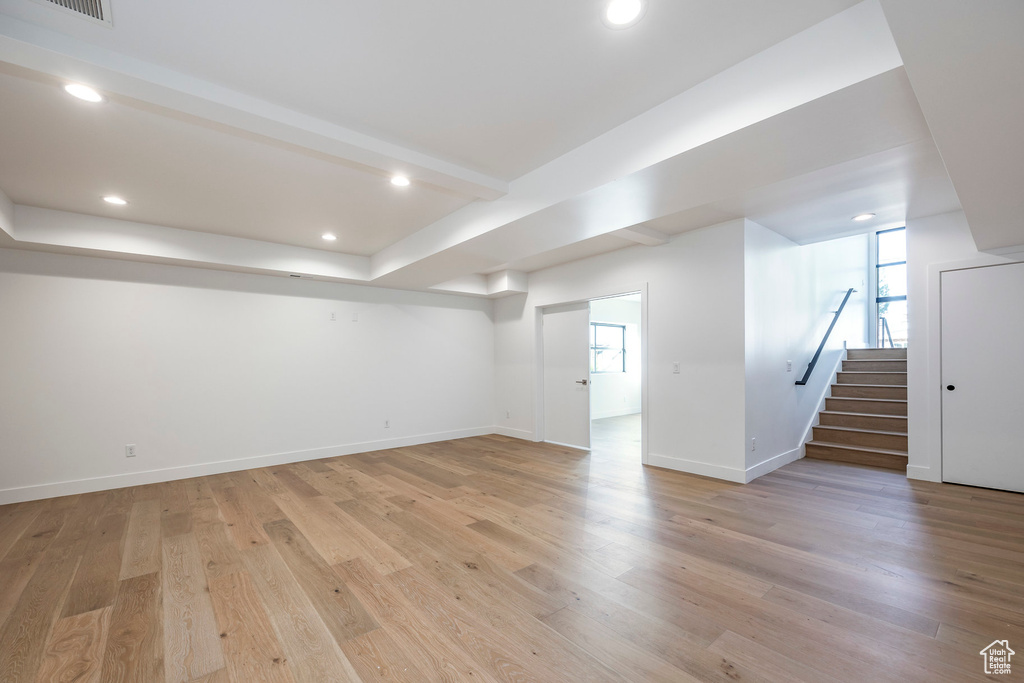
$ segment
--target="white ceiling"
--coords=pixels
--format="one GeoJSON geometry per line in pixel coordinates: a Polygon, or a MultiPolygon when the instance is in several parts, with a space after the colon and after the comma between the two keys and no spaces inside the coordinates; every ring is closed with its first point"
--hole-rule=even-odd
{"type": "Polygon", "coordinates": [[[0,150],[0,186],[15,203],[279,243],[368,256],[472,201],[471,197],[423,184],[398,190],[378,171],[260,138],[116,96],[98,106],[66,96],[59,80],[0,62],[0,150]],[[132,199],[130,205],[117,208],[99,200],[110,193],[132,199]],[[327,231],[339,238],[330,244],[320,238],[327,231]]]}
{"type": "Polygon", "coordinates": [[[1019,155],[992,152],[999,138],[1021,148],[1021,88],[1006,87],[994,109],[957,103],[957,94],[968,90],[973,100],[1021,78],[1019,36],[1024,20],[1012,0],[992,0],[958,41],[942,37],[959,30],[956,0],[941,0],[941,12],[919,21],[920,0],[742,0],[648,0],[648,14],[633,29],[610,31],[599,21],[602,0],[429,3],[395,0],[300,3],[112,0],[113,28],[102,27],[32,0],[0,1],[0,245],[65,251],[420,289],[436,288],[492,296],[502,270],[526,272],[638,243],[655,245],[679,233],[744,215],[802,244],[903,222],[909,216],[955,210],[966,195],[965,211],[994,226],[990,243],[1024,243],[1017,224],[1006,224],[1024,177],[1019,155]],[[97,106],[70,99],[59,87],[69,80],[91,83],[108,97],[97,106]],[[970,116],[985,114],[985,157],[971,151],[970,116]],[[127,196],[132,204],[114,209],[97,200],[111,191],[127,196]],[[397,190],[386,181],[396,171],[412,176],[413,186],[397,190]],[[869,225],[852,225],[849,217],[868,210],[879,216],[869,225]],[[956,89],[943,90],[941,69],[956,73],[956,89]],[[1000,36],[991,54],[984,42],[987,31],[1000,36]],[[997,167],[1003,175],[995,184],[984,169],[997,167]],[[335,244],[319,240],[325,230],[339,235],[335,244]],[[979,69],[1002,75],[972,80],[979,69]],[[6,211],[3,193],[18,207],[6,211]]]}
{"type": "Polygon", "coordinates": [[[175,0],[112,0],[113,30],[42,6],[33,0],[0,0],[0,12],[144,62],[155,64],[510,180],[545,163],[748,57],[854,4],[857,0],[730,0],[652,1],[644,20],[630,31],[609,31],[600,20],[601,2],[593,0],[450,1],[388,0],[329,2],[284,2],[269,0],[175,0]]]}
{"type": "Polygon", "coordinates": [[[887,0],[884,4],[888,23],[900,41],[900,48],[935,141],[953,182],[979,250],[1013,250],[1024,243],[1024,61],[1024,3],[1019,0],[987,0],[983,4],[957,0],[887,0]]]}

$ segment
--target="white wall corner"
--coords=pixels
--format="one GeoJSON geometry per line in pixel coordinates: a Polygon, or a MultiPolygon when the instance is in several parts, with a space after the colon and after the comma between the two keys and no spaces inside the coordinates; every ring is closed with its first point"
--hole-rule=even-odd
{"type": "Polygon", "coordinates": [[[6,194],[0,188],[0,230],[7,234],[9,237],[14,238],[14,204],[6,194]]]}
{"type": "Polygon", "coordinates": [[[512,438],[521,439],[527,441],[534,442],[538,441],[532,431],[502,426],[493,426],[493,433],[496,434],[512,438]]]}
{"type": "Polygon", "coordinates": [[[940,482],[941,479],[937,472],[933,470],[933,468],[925,466],[907,465],[906,475],[908,479],[936,482],[940,482]]]}
{"type": "Polygon", "coordinates": [[[804,448],[801,443],[801,446],[773,457],[749,468],[745,472],[745,477],[742,483],[749,483],[755,479],[771,472],[783,466],[798,460],[804,456],[804,448]]]}
{"type": "Polygon", "coordinates": [[[714,478],[736,483],[747,483],[747,472],[741,469],[658,454],[650,453],[648,457],[648,465],[664,468],[687,473],[714,478]]]}
{"type": "Polygon", "coordinates": [[[487,284],[486,288],[488,296],[494,298],[507,296],[524,293],[528,293],[528,274],[522,271],[508,270],[504,270],[487,275],[487,284]]]}

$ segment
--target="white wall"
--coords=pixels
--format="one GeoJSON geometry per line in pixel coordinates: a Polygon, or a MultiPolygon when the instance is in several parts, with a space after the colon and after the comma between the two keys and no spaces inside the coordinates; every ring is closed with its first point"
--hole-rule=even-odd
{"type": "Polygon", "coordinates": [[[736,480],[743,475],[744,402],[743,281],[743,221],[735,221],[680,235],[662,247],[634,247],[531,273],[529,294],[498,300],[495,307],[496,404],[501,432],[525,438],[540,438],[535,399],[540,378],[537,357],[536,307],[557,303],[583,300],[647,288],[647,372],[648,376],[647,437],[650,464],[736,480]],[[672,362],[680,362],[680,374],[672,374],[672,362]]]}
{"type": "Polygon", "coordinates": [[[640,341],[641,307],[639,296],[627,298],[610,298],[593,301],[590,305],[590,321],[625,325],[625,373],[591,373],[590,408],[591,420],[641,413],[641,346],[640,341]]]}
{"type": "Polygon", "coordinates": [[[801,456],[805,433],[815,420],[846,341],[852,346],[866,346],[868,337],[867,297],[868,235],[802,247],[750,221],[738,220],[683,234],[661,247],[635,247],[531,273],[529,294],[498,301],[495,308],[496,368],[496,404],[503,433],[528,438],[541,438],[543,428],[535,418],[534,400],[540,370],[535,362],[536,307],[631,291],[647,285],[648,463],[735,481],[747,481],[801,456]],[[857,288],[808,387],[795,387],[848,287],[857,288]],[[750,438],[758,438],[758,451],[749,451],[750,438]],[[672,362],[681,362],[681,374],[672,374],[672,362]],[[793,360],[792,372],[786,372],[786,360],[793,360]]]}
{"type": "MultiPolygon", "coordinates": [[[[1024,260],[1024,254],[998,256],[978,251],[963,211],[907,220],[908,268],[908,416],[909,440],[908,477],[941,482],[941,411],[942,389],[940,343],[940,272],[947,270],[1024,260]]],[[[1004,293],[994,292],[992,296],[1020,296],[1020,293],[1004,293]]]]}
{"type": "Polygon", "coordinates": [[[0,252],[0,503],[226,471],[493,431],[493,348],[492,303],[488,300],[13,250],[0,252]],[[128,460],[123,452],[127,443],[138,444],[138,457],[128,460]]]}
{"type": "Polygon", "coordinates": [[[869,235],[865,235],[801,246],[753,222],[745,221],[745,399],[746,465],[748,480],[802,456],[802,447],[807,430],[814,422],[843,353],[844,343],[852,347],[868,346],[868,286],[869,235]],[[806,386],[794,385],[801,376],[849,287],[857,289],[848,302],[806,386]],[[752,438],[757,440],[756,450],[752,450],[752,438]],[[787,361],[792,361],[792,369],[787,371],[787,361]]]}

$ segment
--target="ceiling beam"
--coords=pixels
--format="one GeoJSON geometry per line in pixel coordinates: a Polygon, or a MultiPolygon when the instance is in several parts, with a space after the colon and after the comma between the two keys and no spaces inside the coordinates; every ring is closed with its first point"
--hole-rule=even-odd
{"type": "Polygon", "coordinates": [[[670,236],[655,229],[641,224],[639,224],[613,232],[612,234],[646,246],[659,246],[665,244],[670,240],[670,236]]]}
{"type": "MultiPolygon", "coordinates": [[[[381,278],[550,207],[603,187],[612,188],[620,179],[789,110],[901,66],[901,60],[877,0],[866,0],[720,73],[673,98],[510,183],[508,195],[488,204],[471,204],[372,256],[372,278],[381,278]]],[[[600,235],[640,222],[645,203],[644,193],[633,193],[629,201],[615,205],[616,221],[608,221],[600,235]]]]}
{"type": "Polygon", "coordinates": [[[139,257],[148,260],[220,267],[348,282],[366,282],[369,272],[369,258],[364,257],[200,232],[27,206],[14,205],[14,238],[21,244],[34,246],[67,248],[123,257],[139,257]]]}
{"type": "Polygon", "coordinates": [[[494,200],[508,193],[508,182],[435,157],[413,150],[175,71],[110,51],[0,13],[0,60],[65,80],[85,83],[108,95],[125,97],[298,147],[348,163],[375,169],[383,175],[403,174],[415,180],[481,199],[494,200]]]}
{"type": "Polygon", "coordinates": [[[1018,0],[987,0],[977,3],[954,0],[883,0],[883,8],[906,65],[906,72],[971,229],[977,248],[983,251],[1011,248],[1024,244],[1021,217],[1024,213],[1024,125],[1024,40],[1024,4],[1018,0]]]}

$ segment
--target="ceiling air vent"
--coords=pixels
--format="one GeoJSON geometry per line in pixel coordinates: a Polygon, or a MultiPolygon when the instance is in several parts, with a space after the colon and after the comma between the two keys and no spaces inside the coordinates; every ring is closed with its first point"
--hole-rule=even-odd
{"type": "Polygon", "coordinates": [[[36,2],[46,5],[107,26],[112,26],[110,7],[110,0],[36,0],[36,2]]]}

